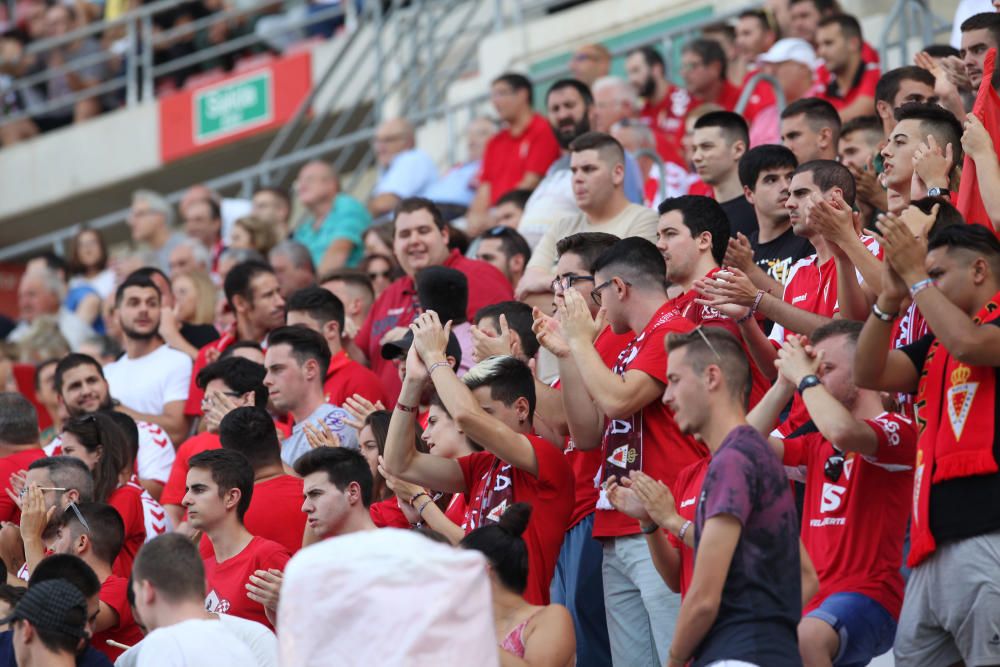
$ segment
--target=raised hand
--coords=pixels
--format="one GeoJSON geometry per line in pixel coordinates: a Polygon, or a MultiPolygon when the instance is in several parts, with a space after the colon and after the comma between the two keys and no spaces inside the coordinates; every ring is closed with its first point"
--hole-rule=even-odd
{"type": "Polygon", "coordinates": [[[991,137],[978,117],[972,113],[968,113],[964,125],[964,132],[961,140],[964,151],[975,161],[992,159],[997,160],[995,148],[991,137]]]}
{"type": "Polygon", "coordinates": [[[560,358],[567,358],[570,354],[570,348],[562,332],[560,322],[554,317],[545,314],[535,306],[533,310],[534,323],[532,329],[540,344],[551,353],[560,358]]]}
{"type": "Polygon", "coordinates": [[[303,422],[303,429],[307,442],[312,449],[324,447],[341,447],[341,441],[338,435],[332,432],[324,421],[320,420],[315,425],[308,422],[303,422]]]}
{"type": "Polygon", "coordinates": [[[505,315],[501,314],[498,319],[500,328],[500,335],[482,329],[474,325],[470,328],[473,342],[473,358],[477,363],[492,356],[503,355],[512,355],[514,347],[510,329],[505,315]]]}
{"type": "Polygon", "coordinates": [[[611,477],[606,484],[606,490],[608,499],[617,510],[630,517],[646,523],[653,521],[638,495],[632,487],[632,480],[626,477],[619,480],[611,477]]]}
{"type": "Polygon", "coordinates": [[[749,272],[753,264],[753,249],[748,239],[742,232],[738,232],[737,237],[729,239],[724,261],[724,265],[728,267],[735,267],[746,273],[749,272]]]}
{"type": "Polygon", "coordinates": [[[451,326],[450,322],[443,327],[435,311],[426,311],[417,317],[415,321],[410,325],[410,329],[413,333],[413,341],[412,348],[415,348],[425,364],[435,362],[446,358],[446,350],[451,326]]]}
{"type": "Polygon", "coordinates": [[[577,290],[571,289],[563,292],[563,299],[556,299],[557,312],[563,334],[567,342],[578,341],[593,342],[596,338],[600,331],[600,323],[595,320],[585,299],[577,290]]]}
{"type": "Polygon", "coordinates": [[[652,520],[660,526],[666,526],[678,516],[674,496],[668,487],[663,483],[640,471],[632,471],[630,480],[631,485],[652,520]]]}
{"type": "Polygon", "coordinates": [[[351,419],[344,419],[345,423],[349,426],[360,432],[363,427],[364,420],[372,413],[381,410],[385,410],[385,407],[380,400],[374,403],[357,393],[346,399],[343,408],[351,415],[351,419]]]}

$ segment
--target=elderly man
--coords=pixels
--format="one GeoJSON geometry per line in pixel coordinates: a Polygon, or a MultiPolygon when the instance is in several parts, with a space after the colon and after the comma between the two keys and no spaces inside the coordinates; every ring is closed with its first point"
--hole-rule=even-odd
{"type": "Polygon", "coordinates": [[[316,271],[309,250],[302,244],[293,240],[281,242],[271,250],[268,256],[268,260],[278,280],[280,292],[283,298],[286,298],[299,289],[310,286],[316,283],[316,271]]]}
{"type": "Polygon", "coordinates": [[[374,150],[379,169],[379,176],[368,203],[368,208],[373,217],[378,218],[391,213],[402,199],[415,196],[423,196],[425,189],[437,179],[437,169],[431,157],[425,152],[415,147],[414,127],[404,118],[396,118],[384,121],[376,130],[374,141],[374,150]]]}
{"type": "Polygon", "coordinates": [[[65,282],[61,275],[56,271],[44,266],[35,265],[25,272],[20,281],[18,288],[19,323],[8,335],[7,340],[16,343],[26,338],[31,332],[36,321],[47,316],[56,320],[60,332],[73,350],[94,334],[94,330],[75,314],[63,306],[67,290],[65,282]]]}
{"type": "Polygon", "coordinates": [[[184,236],[173,230],[174,216],[173,208],[163,196],[150,190],[138,190],[132,194],[132,204],[127,221],[133,242],[146,246],[152,254],[153,265],[165,272],[169,269],[169,257],[172,250],[183,240],[184,236]]]}
{"type": "Polygon", "coordinates": [[[610,70],[611,54],[605,46],[599,43],[584,44],[577,48],[570,61],[569,68],[574,78],[589,86],[593,86],[594,82],[603,77],[607,76],[610,70]]]}
{"type": "Polygon", "coordinates": [[[463,214],[471,203],[475,195],[478,174],[481,167],[481,160],[487,143],[497,130],[497,125],[491,118],[479,117],[471,121],[466,130],[467,160],[455,166],[425,189],[424,196],[437,204],[447,219],[463,214]],[[452,211],[456,212],[452,215],[448,215],[452,211]]]}
{"type": "Polygon", "coordinates": [[[202,244],[199,240],[193,237],[187,236],[173,248],[169,255],[169,275],[173,278],[183,274],[199,271],[210,272],[212,267],[212,255],[209,249],[202,244]]]}
{"type": "Polygon", "coordinates": [[[324,272],[357,265],[364,253],[362,237],[372,220],[363,204],[351,196],[340,191],[339,176],[332,166],[321,161],[312,161],[305,164],[300,171],[296,180],[296,194],[308,213],[293,234],[293,238],[308,248],[314,265],[324,272]]]}

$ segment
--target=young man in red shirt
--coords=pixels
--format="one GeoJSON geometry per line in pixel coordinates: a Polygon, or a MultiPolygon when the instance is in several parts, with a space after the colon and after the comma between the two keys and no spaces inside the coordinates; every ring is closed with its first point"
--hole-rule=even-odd
{"type": "Polygon", "coordinates": [[[231,410],[245,406],[266,406],[269,392],[263,383],[266,372],[263,366],[243,358],[233,356],[219,360],[203,368],[196,377],[197,385],[205,392],[202,404],[205,415],[206,430],[187,439],[179,448],[160,500],[175,529],[182,530],[185,510],[182,503],[186,490],[186,482],[190,459],[201,452],[221,448],[218,432],[219,424],[224,416],[231,410]]]}
{"type": "Polygon", "coordinates": [[[546,118],[533,110],[533,89],[531,81],[519,73],[504,73],[491,83],[491,102],[505,127],[488,141],[483,155],[478,188],[467,214],[470,236],[479,235],[489,224],[488,209],[496,203],[500,197],[513,190],[526,189],[531,190],[538,186],[551,164],[560,157],[560,146],[546,118]]]}
{"type": "Polygon", "coordinates": [[[285,324],[285,303],[281,293],[281,286],[272,268],[266,263],[251,260],[235,265],[226,276],[224,290],[227,302],[235,315],[236,321],[234,329],[226,332],[217,340],[200,349],[193,368],[190,389],[184,412],[188,417],[200,417],[203,413],[202,409],[203,389],[197,385],[197,376],[206,365],[218,360],[220,354],[233,344],[243,340],[256,341],[265,344],[268,332],[285,324]]]}
{"type": "Polygon", "coordinates": [[[785,439],[769,437],[772,448],[805,484],[801,537],[819,576],[819,592],[806,606],[798,630],[800,651],[805,664],[865,664],[891,647],[902,602],[904,583],[900,572],[913,480],[917,435],[915,425],[903,415],[885,412],[878,392],[855,386],[853,363],[862,323],[850,320],[836,320],[816,330],[808,341],[812,349],[807,352],[805,339],[790,336],[778,354],[779,379],[762,402],[748,416],[749,423],[765,436],[772,432],[779,415],[797,389],[818,432],[785,439]]]}
{"type": "Polygon", "coordinates": [[[1000,568],[1000,440],[997,429],[997,369],[1000,365],[1000,245],[992,231],[977,225],[953,225],[935,232],[928,242],[915,238],[911,229],[900,220],[890,218],[878,223],[886,244],[886,269],[881,291],[859,337],[853,370],[858,385],[875,390],[915,394],[919,430],[913,491],[908,566],[912,568],[907,584],[894,647],[896,664],[905,667],[936,664],[1000,664],[1000,646],[994,641],[1000,609],[1000,585],[993,574],[1000,568]],[[900,349],[892,349],[892,324],[908,291],[933,332],[900,349]]]}
{"type": "MultiPolygon", "coordinates": [[[[0,421],[0,475],[5,475],[4,480],[9,479],[11,475],[27,468],[30,463],[46,456],[39,444],[38,414],[34,406],[22,395],[11,392],[2,392],[0,396],[0,413],[3,417],[0,421]]],[[[0,521],[12,521],[19,509],[6,492],[0,496],[0,521]]]]}
{"type": "Polygon", "coordinates": [[[389,403],[378,377],[369,369],[348,357],[342,346],[341,337],[345,322],[344,306],[336,296],[322,287],[314,286],[299,290],[290,295],[286,305],[288,326],[302,325],[322,335],[330,348],[331,358],[324,383],[325,401],[333,405],[342,406],[350,396],[359,394],[372,403],[380,402],[389,403]]]}
{"type": "Polygon", "coordinates": [[[354,340],[355,345],[368,360],[372,369],[379,377],[387,397],[391,401],[399,393],[400,381],[395,364],[382,358],[381,351],[383,343],[401,339],[406,334],[406,329],[420,311],[414,279],[418,271],[429,266],[446,266],[461,271],[468,280],[467,320],[472,321],[476,312],[483,306],[513,298],[513,291],[510,284],[499,270],[485,262],[466,258],[457,251],[448,249],[449,233],[439,209],[431,201],[421,198],[410,198],[402,201],[395,211],[393,251],[406,275],[392,283],[377,299],[364,324],[354,340]]]}
{"type": "MultiPolygon", "coordinates": [[[[281,445],[272,419],[262,407],[247,406],[234,409],[225,416],[219,426],[219,438],[222,449],[236,451],[245,457],[254,470],[253,497],[244,519],[244,524],[250,533],[281,544],[292,555],[302,547],[305,527],[305,518],[300,511],[303,488],[302,479],[285,473],[281,458],[281,445]]],[[[203,537],[200,550],[205,558],[211,555],[211,544],[203,537]]]]}
{"type": "Polygon", "coordinates": [[[554,569],[573,506],[573,476],[559,448],[534,434],[532,424],[535,407],[534,377],[526,364],[510,356],[495,356],[473,367],[460,381],[445,358],[448,335],[433,311],[422,314],[411,326],[415,339],[407,355],[405,380],[391,422],[384,456],[386,471],[407,481],[444,492],[463,493],[467,499],[466,532],[485,524],[496,523],[506,507],[516,502],[528,502],[547,511],[534,513],[524,536],[528,546],[529,584],[524,597],[533,604],[547,604],[554,569]],[[438,397],[467,438],[485,450],[454,460],[418,452],[393,433],[405,427],[402,420],[412,420],[428,380],[432,381],[438,397]]]}
{"type": "MultiPolygon", "coordinates": [[[[666,264],[659,250],[651,242],[635,237],[621,240],[601,254],[591,267],[596,285],[590,292],[591,300],[605,309],[608,323],[615,334],[634,333],[610,370],[594,345],[595,323],[584,297],[575,291],[567,291],[562,303],[557,303],[558,317],[568,349],[560,361],[560,374],[568,418],[571,400],[578,430],[598,428],[604,436],[575,439],[580,448],[601,447],[601,469],[597,476],[603,482],[638,469],[670,485],[680,471],[708,453],[704,446],[680,432],[670,410],[661,402],[667,369],[664,340],[669,332],[689,331],[695,326],[678,311],[667,297],[665,283],[666,264]]],[[[603,578],[612,659],[616,664],[643,665],[664,663],[680,602],[656,572],[637,522],[614,510],[602,491],[598,498],[593,535],[603,542],[603,578]]]]}
{"type": "Polygon", "coordinates": [[[817,96],[835,105],[843,122],[862,116],[871,115],[875,110],[875,94],[880,75],[879,68],[869,69],[863,59],[861,48],[863,42],[860,24],[853,16],[842,14],[825,17],[819,24],[816,35],[817,54],[825,63],[816,74],[824,90],[817,96]]]}
{"type": "Polygon", "coordinates": [[[261,623],[272,629],[277,608],[265,606],[250,597],[248,590],[252,577],[260,577],[259,571],[277,579],[291,555],[278,543],[251,534],[244,525],[244,518],[251,502],[254,483],[254,470],[241,454],[228,449],[202,452],[191,459],[187,480],[187,491],[183,501],[191,528],[203,531],[211,543],[215,555],[204,559],[207,584],[205,606],[208,611],[230,614],[261,623]]]}
{"type": "Polygon", "coordinates": [[[319,447],[300,457],[295,463],[295,471],[302,479],[302,493],[298,500],[313,542],[361,531],[376,529],[369,512],[372,498],[373,482],[370,467],[359,451],[343,448],[319,447]]]}
{"type": "Polygon", "coordinates": [[[98,503],[83,503],[67,508],[60,517],[57,535],[51,546],[53,553],[74,555],[83,560],[96,574],[101,584],[100,596],[100,609],[94,622],[91,644],[113,662],[122,653],[122,649],[107,644],[109,639],[130,647],[142,640],[143,634],[133,618],[127,597],[128,579],[112,574],[112,565],[124,541],[124,525],[117,511],[111,506],[98,503]]]}
{"type": "MultiPolygon", "coordinates": [[[[840,10],[836,0],[788,0],[788,13],[790,26],[789,37],[804,39],[814,46],[817,46],[817,34],[819,26],[823,19],[837,14],[840,10]]],[[[861,42],[860,51],[863,62],[872,69],[879,69],[880,57],[879,52],[866,42],[861,42]]]]}
{"type": "Polygon", "coordinates": [[[685,89],[674,85],[666,79],[666,65],[662,55],[653,46],[643,46],[627,53],[625,64],[628,80],[636,94],[645,101],[639,113],[640,120],[648,125],[655,133],[657,140],[657,151],[663,160],[687,168],[682,145],[685,130],[684,120],[692,106],[691,97],[685,89]]]}
{"type": "Polygon", "coordinates": [[[792,151],[800,165],[815,160],[836,160],[841,124],[840,116],[835,107],[827,101],[813,97],[807,97],[792,102],[782,110],[780,117],[780,134],[782,144],[792,151]]]}

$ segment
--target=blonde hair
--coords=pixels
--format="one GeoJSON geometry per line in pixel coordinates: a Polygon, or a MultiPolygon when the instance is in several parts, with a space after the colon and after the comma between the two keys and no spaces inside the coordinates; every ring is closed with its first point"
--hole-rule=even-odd
{"type": "Polygon", "coordinates": [[[175,277],[174,283],[186,278],[191,280],[196,296],[196,302],[194,315],[190,324],[213,324],[215,317],[215,310],[218,290],[207,273],[200,271],[194,271],[175,277]]]}
{"type": "Polygon", "coordinates": [[[234,224],[244,229],[250,236],[253,249],[257,251],[262,255],[266,257],[272,248],[278,243],[279,239],[276,231],[273,225],[253,216],[246,216],[236,220],[234,224]]]}

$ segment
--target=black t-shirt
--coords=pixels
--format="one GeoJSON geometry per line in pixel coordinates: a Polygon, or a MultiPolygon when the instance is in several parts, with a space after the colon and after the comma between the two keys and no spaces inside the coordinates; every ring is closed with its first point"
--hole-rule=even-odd
{"type": "MultiPolygon", "coordinates": [[[[1000,529],[1000,472],[991,474],[958,478],[932,484],[930,489],[928,525],[935,539],[939,544],[989,533],[1000,529]]],[[[898,348],[906,354],[919,372],[923,371],[927,355],[935,338],[934,334],[928,334],[914,343],[898,348]]],[[[996,423],[993,445],[994,459],[1000,463],[1000,390],[995,397],[994,411],[996,423]]],[[[946,409],[944,398],[941,405],[929,406],[924,409],[942,411],[946,409]]],[[[1000,387],[1000,368],[996,368],[997,382],[1000,387]]],[[[1000,326],[1000,320],[993,320],[989,325],[1000,326]]],[[[943,378],[929,379],[944,382],[943,378]]],[[[934,470],[928,470],[925,474],[933,474],[934,470]]]]}
{"type": "Polygon", "coordinates": [[[791,267],[798,261],[815,253],[815,249],[806,238],[796,236],[790,226],[786,231],[776,238],[766,243],[759,243],[759,230],[748,236],[754,252],[754,261],[769,276],[783,285],[787,282],[791,267]]]}
{"type": "Polygon", "coordinates": [[[180,329],[180,333],[185,340],[193,346],[199,349],[220,338],[219,334],[213,325],[198,325],[187,323],[182,323],[180,329]]]}
{"type": "Polygon", "coordinates": [[[754,208],[746,199],[742,194],[739,197],[720,203],[727,217],[730,224],[730,230],[731,236],[735,238],[739,232],[748,237],[757,232],[758,225],[754,208]]]}

